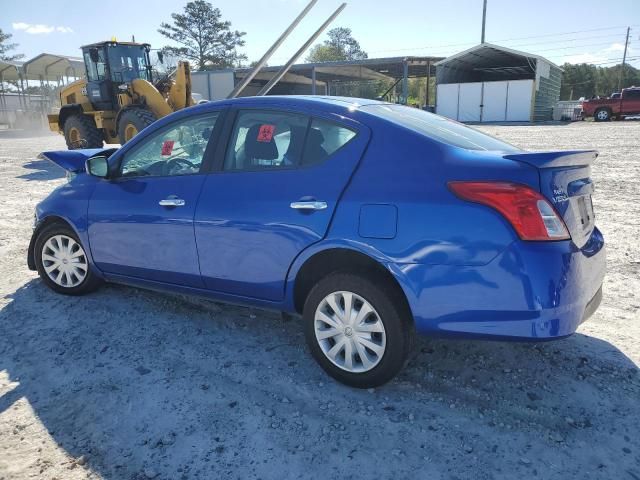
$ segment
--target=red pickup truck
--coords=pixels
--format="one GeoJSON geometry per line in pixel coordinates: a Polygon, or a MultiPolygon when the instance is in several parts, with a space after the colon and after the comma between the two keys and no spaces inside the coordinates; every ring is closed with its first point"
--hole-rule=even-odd
{"type": "Polygon", "coordinates": [[[595,121],[608,121],[612,119],[622,119],[627,116],[633,116],[640,115],[640,87],[631,87],[622,90],[621,95],[616,95],[616,98],[600,98],[587,100],[582,103],[582,118],[593,117],[595,121]]]}

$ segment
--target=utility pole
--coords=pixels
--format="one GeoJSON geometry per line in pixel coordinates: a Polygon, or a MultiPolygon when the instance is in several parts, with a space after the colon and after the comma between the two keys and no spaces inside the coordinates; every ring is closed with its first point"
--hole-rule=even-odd
{"type": "Polygon", "coordinates": [[[483,0],[483,11],[482,24],[481,43],[485,43],[485,36],[486,16],[487,0],[483,0]]]}
{"type": "Polygon", "coordinates": [[[630,26],[627,29],[623,59],[621,69],[619,75],[618,87],[618,91],[622,92],[621,91],[623,80],[624,72],[626,61],[627,52],[629,39],[630,30],[630,26]]]}

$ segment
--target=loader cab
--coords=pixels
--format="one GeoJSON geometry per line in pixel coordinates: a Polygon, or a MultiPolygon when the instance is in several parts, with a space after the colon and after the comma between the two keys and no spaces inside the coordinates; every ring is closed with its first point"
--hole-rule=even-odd
{"type": "Polygon", "coordinates": [[[115,110],[119,109],[118,100],[118,94],[127,89],[121,86],[129,85],[134,79],[143,79],[152,82],[152,69],[149,57],[150,46],[146,44],[110,41],[93,44],[82,47],[83,56],[86,69],[87,81],[87,95],[95,110],[115,110]]]}

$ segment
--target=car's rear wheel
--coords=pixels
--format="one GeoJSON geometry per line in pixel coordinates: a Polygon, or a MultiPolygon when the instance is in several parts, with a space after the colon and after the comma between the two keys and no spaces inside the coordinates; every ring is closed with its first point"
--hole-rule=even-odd
{"type": "Polygon", "coordinates": [[[315,359],[328,374],[342,383],[359,388],[375,387],[390,381],[403,367],[411,350],[413,327],[397,298],[387,289],[362,276],[348,273],[334,273],[321,280],[310,292],[305,303],[303,316],[306,340],[315,359]]]}
{"type": "Polygon", "coordinates": [[[595,111],[594,117],[595,121],[602,122],[611,120],[611,114],[609,110],[605,108],[602,108],[595,111]]]}
{"type": "Polygon", "coordinates": [[[41,278],[48,287],[57,292],[70,295],[78,295],[94,291],[100,284],[100,278],[93,272],[84,248],[73,230],[66,225],[54,224],[44,228],[37,237],[34,248],[36,267],[41,278]]]}

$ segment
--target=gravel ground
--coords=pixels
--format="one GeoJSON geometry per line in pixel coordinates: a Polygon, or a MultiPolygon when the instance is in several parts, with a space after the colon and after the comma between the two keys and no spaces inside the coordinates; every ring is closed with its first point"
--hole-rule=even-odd
{"type": "Polygon", "coordinates": [[[61,137],[10,138],[0,131],[0,372],[0,479],[49,479],[348,478],[511,479],[515,478],[640,480],[640,247],[640,191],[639,122],[600,124],[582,122],[564,126],[488,126],[483,129],[526,149],[596,148],[602,153],[593,170],[597,222],[608,240],[608,272],[603,303],[598,312],[572,338],[544,344],[419,340],[412,363],[395,381],[380,389],[360,391],[341,386],[324,375],[307,353],[298,321],[285,322],[276,314],[111,285],[83,298],[65,298],[46,289],[24,265],[34,205],[65,179],[57,166],[34,159],[41,150],[65,148],[61,137]]]}

